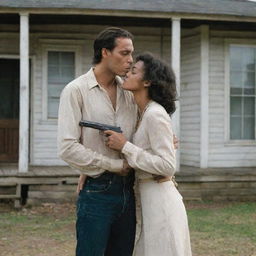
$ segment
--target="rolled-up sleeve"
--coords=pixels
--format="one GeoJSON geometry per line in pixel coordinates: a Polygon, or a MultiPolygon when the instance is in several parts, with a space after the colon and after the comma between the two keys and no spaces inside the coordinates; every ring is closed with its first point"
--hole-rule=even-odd
{"type": "Polygon", "coordinates": [[[74,84],[66,86],[62,92],[60,99],[58,121],[58,151],[59,157],[71,166],[79,170],[83,173],[90,175],[90,171],[101,170],[103,172],[106,170],[113,172],[119,172],[123,167],[123,159],[112,159],[99,153],[92,150],[86,147],[80,143],[81,135],[81,127],[79,126],[79,122],[82,118],[81,106],[82,102],[82,96],[78,88],[74,84]]]}
{"type": "Polygon", "coordinates": [[[149,141],[150,145],[150,150],[145,150],[127,141],[122,150],[122,152],[125,156],[130,166],[144,171],[153,174],[168,176],[172,176],[175,172],[176,164],[175,151],[173,143],[173,134],[169,117],[166,114],[159,111],[158,112],[154,111],[145,117],[146,119],[143,125],[146,127],[146,136],[149,141]]]}

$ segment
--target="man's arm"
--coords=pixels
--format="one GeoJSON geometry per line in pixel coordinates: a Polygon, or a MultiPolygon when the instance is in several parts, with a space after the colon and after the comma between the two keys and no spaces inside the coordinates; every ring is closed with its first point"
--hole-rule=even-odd
{"type": "MultiPolygon", "coordinates": [[[[78,195],[80,191],[84,188],[87,177],[88,176],[84,174],[80,174],[78,181],[78,183],[76,188],[76,192],[78,195]]],[[[123,168],[119,174],[120,176],[124,176],[128,175],[128,173],[132,170],[130,166],[129,166],[127,161],[125,159],[124,162],[123,168]]]]}
{"type": "Polygon", "coordinates": [[[58,151],[60,158],[67,162],[71,166],[81,171],[86,174],[90,175],[90,170],[97,170],[102,169],[102,171],[107,170],[113,172],[118,172],[122,170],[124,164],[122,159],[113,159],[109,158],[90,149],[86,147],[80,143],[81,133],[81,127],[79,126],[79,122],[82,117],[82,97],[80,92],[78,88],[73,84],[68,84],[64,89],[61,95],[60,100],[58,122],[58,151]]]}

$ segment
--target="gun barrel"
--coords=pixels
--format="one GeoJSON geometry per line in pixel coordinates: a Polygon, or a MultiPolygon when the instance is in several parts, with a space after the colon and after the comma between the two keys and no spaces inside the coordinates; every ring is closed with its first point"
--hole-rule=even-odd
{"type": "Polygon", "coordinates": [[[110,130],[120,133],[122,133],[122,131],[120,127],[110,125],[94,122],[83,120],[79,122],[80,127],[81,126],[88,127],[104,131],[106,130],[110,130]]]}

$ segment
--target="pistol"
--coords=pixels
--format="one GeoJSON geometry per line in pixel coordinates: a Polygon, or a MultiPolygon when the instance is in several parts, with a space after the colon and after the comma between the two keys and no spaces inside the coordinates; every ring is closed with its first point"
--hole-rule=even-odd
{"type": "Polygon", "coordinates": [[[96,129],[103,131],[107,130],[111,130],[119,133],[122,133],[122,131],[120,127],[110,125],[94,122],[83,120],[79,122],[79,125],[83,127],[88,127],[96,129]]]}

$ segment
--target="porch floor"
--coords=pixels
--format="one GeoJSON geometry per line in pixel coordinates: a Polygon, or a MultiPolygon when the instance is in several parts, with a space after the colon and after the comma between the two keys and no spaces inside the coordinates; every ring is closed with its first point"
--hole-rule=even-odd
{"type": "Polygon", "coordinates": [[[79,171],[69,168],[71,167],[65,166],[31,166],[29,167],[29,171],[25,173],[18,172],[18,165],[16,164],[3,164],[1,165],[0,166],[0,178],[5,177],[30,177],[51,176],[77,176],[79,175],[79,171]]]}
{"type": "MultiPolygon", "coordinates": [[[[237,176],[238,177],[243,179],[247,176],[255,176],[256,180],[256,167],[248,167],[214,168],[201,169],[200,167],[187,166],[182,165],[179,172],[174,175],[179,179],[187,179],[188,177],[192,177],[196,180],[200,179],[200,181],[202,177],[207,177],[213,181],[212,179],[219,177],[218,181],[221,176],[227,176],[232,179],[232,176],[235,180],[237,176]]],[[[0,178],[7,177],[29,177],[52,176],[79,176],[79,171],[73,169],[67,166],[30,166],[28,172],[24,173],[18,172],[18,164],[0,164],[0,178]]]]}

